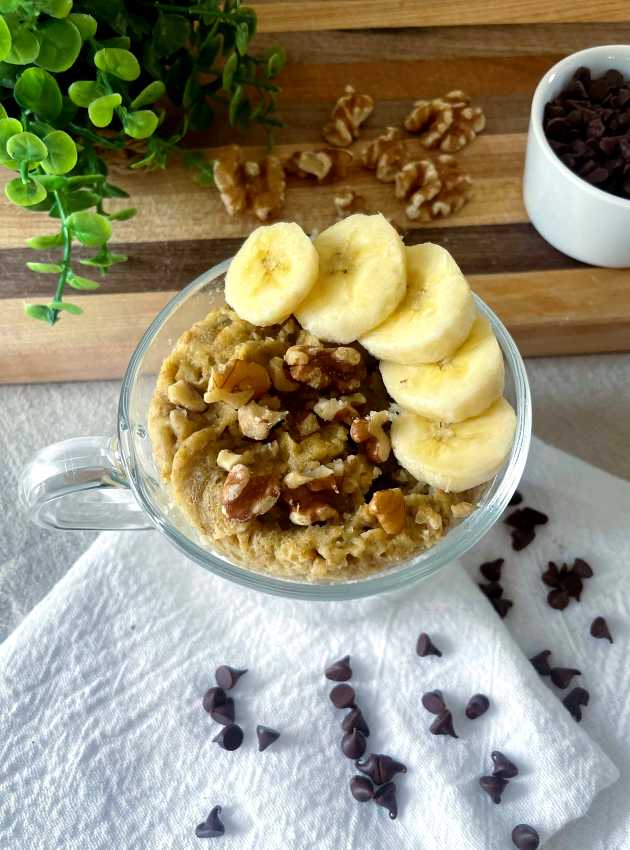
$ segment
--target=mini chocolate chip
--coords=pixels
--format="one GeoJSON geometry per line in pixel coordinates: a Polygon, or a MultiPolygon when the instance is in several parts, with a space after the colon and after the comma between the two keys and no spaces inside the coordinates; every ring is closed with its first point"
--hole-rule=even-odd
{"type": "Polygon", "coordinates": [[[243,740],[243,731],[237,724],[231,724],[224,727],[212,740],[218,744],[222,748],[229,751],[235,750],[239,748],[243,740]]]}
{"type": "Polygon", "coordinates": [[[513,551],[520,551],[527,547],[535,538],[535,532],[533,528],[523,529],[525,530],[516,529],[511,532],[512,544],[513,551]]]}
{"type": "Polygon", "coordinates": [[[390,819],[396,819],[398,811],[397,807],[396,788],[395,784],[390,781],[379,788],[375,791],[373,799],[376,804],[382,806],[388,810],[390,819]]]}
{"type": "Polygon", "coordinates": [[[614,137],[605,137],[600,140],[600,150],[607,156],[612,157],[616,152],[618,148],[619,142],[619,138],[612,136],[614,137]]]}
{"type": "Polygon", "coordinates": [[[512,512],[505,521],[508,525],[521,530],[528,529],[535,526],[547,524],[548,520],[547,515],[533,508],[525,507],[512,512]]]}
{"type": "Polygon", "coordinates": [[[357,761],[355,765],[359,771],[369,777],[375,785],[382,785],[388,782],[398,773],[406,773],[407,769],[405,765],[384,754],[371,754],[361,762],[357,761]]]}
{"type": "Polygon", "coordinates": [[[583,583],[581,578],[572,571],[571,571],[562,576],[562,587],[569,597],[575,598],[578,602],[580,599],[583,588],[583,583]]]}
{"type": "Polygon", "coordinates": [[[510,506],[515,506],[521,504],[523,500],[522,494],[517,490],[515,490],[508,504],[510,506]]]}
{"type": "Polygon", "coordinates": [[[491,599],[490,601],[498,615],[503,619],[506,617],[511,607],[513,607],[513,602],[509,600],[504,598],[498,599],[491,599]]]}
{"type": "Polygon", "coordinates": [[[230,667],[226,665],[221,665],[215,672],[215,679],[220,687],[226,690],[233,688],[239,678],[247,672],[247,669],[239,669],[230,667]]]}
{"type": "Polygon", "coordinates": [[[489,582],[499,582],[501,578],[502,567],[504,563],[504,558],[499,558],[492,561],[485,562],[480,565],[480,571],[483,577],[489,582]]]}
{"type": "Polygon", "coordinates": [[[472,696],[469,701],[466,707],[465,712],[467,718],[473,720],[485,714],[489,707],[489,700],[487,696],[479,693],[472,696]]]}
{"type": "Polygon", "coordinates": [[[225,832],[225,828],[220,818],[222,807],[217,804],[210,812],[205,821],[196,827],[195,833],[198,838],[212,838],[222,836],[225,832]]]}
{"type": "Polygon", "coordinates": [[[478,584],[479,589],[484,593],[488,599],[499,599],[503,594],[503,588],[498,581],[490,581],[492,582],[478,584]]]}
{"type": "Polygon", "coordinates": [[[499,751],[492,751],[491,756],[494,765],[493,770],[493,775],[501,778],[507,780],[518,775],[518,768],[512,761],[499,751]]]}
{"type": "Polygon", "coordinates": [[[270,746],[280,737],[280,733],[272,728],[257,724],[256,731],[258,742],[258,749],[260,753],[265,750],[270,746]]]}
{"type": "Polygon", "coordinates": [[[358,707],[355,707],[345,716],[341,724],[341,728],[346,732],[350,732],[356,729],[366,736],[370,736],[370,731],[361,711],[358,707]]]}
{"type": "Polygon", "coordinates": [[[446,735],[454,738],[458,738],[453,726],[452,715],[449,709],[444,709],[435,719],[429,727],[430,732],[435,735],[446,735]]]}
{"type": "Polygon", "coordinates": [[[421,701],[425,709],[433,714],[438,715],[447,708],[446,707],[441,690],[434,690],[423,694],[421,701]]]}
{"type": "Polygon", "coordinates": [[[591,578],[594,574],[592,569],[590,565],[584,560],[580,558],[576,558],[573,564],[572,569],[575,574],[582,579],[591,578]]]}
{"type": "Polygon", "coordinates": [[[526,824],[518,824],[512,831],[512,841],[518,850],[537,850],[540,841],[538,833],[534,828],[526,824]]]}
{"type": "Polygon", "coordinates": [[[567,708],[577,722],[581,721],[582,715],[581,706],[587,706],[589,701],[590,696],[588,691],[581,687],[575,687],[562,701],[563,705],[567,708]]]}
{"type": "Polygon", "coordinates": [[[345,756],[350,759],[355,760],[361,757],[365,752],[367,746],[367,742],[366,738],[362,732],[355,728],[351,732],[347,732],[343,737],[341,743],[341,749],[345,756]]]}
{"type": "Polygon", "coordinates": [[[325,677],[332,681],[343,682],[349,680],[352,676],[352,670],[350,666],[350,656],[348,655],[328,665],[325,671],[325,677]]]}
{"type": "Polygon", "coordinates": [[[587,137],[590,138],[600,139],[604,135],[606,128],[603,122],[600,117],[596,117],[590,121],[587,126],[587,137]]]}
{"type": "Polygon", "coordinates": [[[618,70],[614,69],[608,69],[604,75],[604,79],[609,87],[610,88],[621,86],[624,82],[624,77],[618,70]]]}
{"type": "Polygon", "coordinates": [[[561,588],[562,586],[559,569],[556,563],[551,560],[548,564],[547,568],[541,577],[544,583],[553,588],[561,588]]]}
{"type": "Polygon", "coordinates": [[[226,699],[225,691],[219,687],[212,687],[207,690],[203,697],[202,703],[205,711],[209,713],[215,708],[225,703],[226,699]]]}
{"type": "Polygon", "coordinates": [[[564,91],[564,96],[579,99],[587,99],[588,95],[583,83],[578,78],[574,78],[564,91]]]}
{"type": "Polygon", "coordinates": [[[594,637],[600,639],[607,639],[612,645],[613,640],[606,621],[603,617],[599,616],[593,620],[590,629],[590,634],[594,637]]]}
{"type": "Polygon", "coordinates": [[[215,708],[211,710],[210,714],[213,720],[223,725],[228,725],[234,722],[235,716],[235,706],[234,701],[231,697],[227,697],[224,703],[215,707],[215,708]]]}
{"type": "Polygon", "coordinates": [[[551,672],[551,668],[549,663],[549,659],[551,655],[551,650],[544,650],[529,659],[530,662],[541,676],[548,676],[551,672]]]}
{"type": "Polygon", "coordinates": [[[566,689],[574,676],[581,675],[581,671],[571,668],[555,667],[551,669],[550,677],[551,675],[551,680],[555,686],[561,689],[566,689]]]}
{"type": "Polygon", "coordinates": [[[595,101],[601,101],[608,94],[609,86],[604,78],[600,78],[595,80],[590,84],[588,92],[591,99],[595,101]]]}
{"type": "Polygon", "coordinates": [[[576,161],[575,157],[568,153],[564,153],[560,155],[560,159],[569,169],[573,169],[575,167],[576,161]]]}
{"type": "Polygon", "coordinates": [[[350,788],[352,796],[359,802],[366,802],[372,799],[374,795],[374,788],[371,781],[367,777],[356,775],[350,779],[350,788]]]}
{"type": "Polygon", "coordinates": [[[483,776],[478,780],[481,787],[490,797],[495,804],[500,804],[502,794],[508,784],[508,780],[502,778],[498,776],[483,776]]]}
{"type": "Polygon", "coordinates": [[[429,635],[425,633],[421,633],[417,641],[416,650],[418,656],[425,657],[429,655],[433,655],[441,657],[442,655],[441,651],[433,644],[429,635]]]}
{"type": "Polygon", "coordinates": [[[593,185],[598,185],[603,183],[607,180],[609,176],[609,171],[605,167],[599,166],[591,171],[589,174],[585,175],[584,179],[589,183],[593,185]]]}
{"type": "Polygon", "coordinates": [[[574,73],[574,79],[578,80],[584,84],[589,84],[591,80],[591,71],[588,67],[584,66],[580,66],[574,73]]]}
{"type": "Polygon", "coordinates": [[[546,132],[549,137],[555,140],[563,140],[567,139],[570,126],[564,117],[558,117],[556,118],[551,118],[546,125],[546,132]]]}
{"type": "Polygon", "coordinates": [[[550,591],[547,597],[548,604],[555,610],[564,610],[568,605],[570,600],[569,597],[564,590],[559,589],[555,589],[550,591]]]}
{"type": "Polygon", "coordinates": [[[340,709],[350,707],[354,707],[355,696],[356,696],[354,689],[350,685],[344,684],[339,684],[332,688],[329,694],[329,698],[336,708],[340,709]]]}

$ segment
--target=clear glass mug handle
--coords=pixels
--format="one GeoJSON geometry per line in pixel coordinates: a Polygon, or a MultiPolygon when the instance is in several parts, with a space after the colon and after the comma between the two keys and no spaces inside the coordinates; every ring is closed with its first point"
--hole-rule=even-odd
{"type": "Polygon", "coordinates": [[[68,530],[110,530],[149,529],[154,527],[131,491],[118,453],[117,440],[105,437],[80,437],[53,444],[40,451],[24,469],[19,480],[19,497],[21,506],[37,524],[45,527],[68,530]]]}

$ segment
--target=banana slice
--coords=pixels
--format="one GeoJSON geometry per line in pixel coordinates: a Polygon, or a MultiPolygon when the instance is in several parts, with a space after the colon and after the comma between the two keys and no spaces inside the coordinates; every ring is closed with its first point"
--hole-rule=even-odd
{"type": "Polygon", "coordinates": [[[296,311],[296,317],[303,327],[318,338],[339,343],[347,343],[355,340],[385,320],[396,308],[404,296],[406,288],[406,275],[404,247],[400,236],[382,215],[353,214],[323,231],[314,242],[319,255],[319,278],[315,287],[296,311]]]}
{"type": "Polygon", "coordinates": [[[439,423],[407,411],[394,418],[391,429],[391,439],[393,451],[400,464],[419,480],[448,492],[460,492],[477,486],[493,478],[503,464],[512,446],[516,423],[515,412],[505,398],[499,398],[481,415],[453,424],[439,423]]]}
{"type": "Polygon", "coordinates": [[[459,422],[482,412],[503,393],[504,381],[504,364],[501,350],[488,321],[478,314],[466,341],[451,357],[436,363],[410,366],[384,361],[380,362],[380,369],[388,394],[401,406],[430,419],[449,422],[459,422]]]}
{"type": "Polygon", "coordinates": [[[239,317],[255,325],[262,326],[278,323],[286,320],[314,286],[319,273],[319,256],[311,240],[296,223],[279,222],[272,225],[259,227],[252,232],[234,257],[226,274],[225,295],[227,303],[235,310],[239,317]]]}
{"type": "Polygon", "coordinates": [[[432,242],[406,248],[407,280],[407,292],[403,301],[391,317],[358,341],[377,358],[404,364],[434,363],[452,355],[464,342],[468,336],[475,318],[475,307],[470,287],[450,253],[432,242]]]}

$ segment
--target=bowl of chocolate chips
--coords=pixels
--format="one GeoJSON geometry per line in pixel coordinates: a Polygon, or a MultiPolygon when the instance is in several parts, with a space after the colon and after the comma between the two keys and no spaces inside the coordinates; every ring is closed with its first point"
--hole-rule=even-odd
{"type": "Polygon", "coordinates": [[[577,260],[594,265],[612,267],[630,267],[630,44],[593,47],[570,55],[552,67],[540,81],[532,101],[523,188],[525,206],[533,224],[541,235],[554,247],[577,260]]]}

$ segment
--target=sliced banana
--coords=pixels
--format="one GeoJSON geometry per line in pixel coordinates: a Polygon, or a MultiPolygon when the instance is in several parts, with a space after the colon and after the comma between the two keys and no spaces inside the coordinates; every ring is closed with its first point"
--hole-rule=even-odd
{"type": "Polygon", "coordinates": [[[503,464],[512,446],[516,424],[516,416],[510,404],[503,398],[499,398],[481,415],[453,424],[439,423],[407,411],[394,418],[391,429],[391,439],[393,451],[399,463],[417,479],[447,492],[460,492],[477,486],[493,478],[503,464]]]}
{"type": "Polygon", "coordinates": [[[227,303],[235,310],[239,317],[255,325],[263,326],[277,323],[286,320],[314,286],[319,273],[319,256],[311,240],[297,223],[279,222],[272,225],[259,227],[251,233],[232,261],[226,275],[225,296],[227,303]]]}
{"type": "Polygon", "coordinates": [[[380,362],[380,370],[388,393],[398,404],[422,416],[439,421],[458,422],[481,413],[502,394],[504,385],[504,364],[501,350],[488,321],[478,314],[466,341],[451,357],[436,363],[411,366],[406,366],[386,361],[380,362]]]}
{"type": "Polygon", "coordinates": [[[450,253],[438,245],[430,242],[406,248],[407,290],[405,298],[391,317],[359,340],[370,353],[378,358],[403,364],[435,363],[451,355],[462,345],[468,336],[475,318],[475,305],[469,285],[450,253]]]}
{"type": "Polygon", "coordinates": [[[307,298],[294,313],[303,327],[318,338],[339,343],[347,343],[355,340],[384,321],[396,308],[404,296],[406,288],[405,250],[400,236],[382,215],[354,214],[326,229],[314,240],[319,256],[319,279],[307,298]]]}

